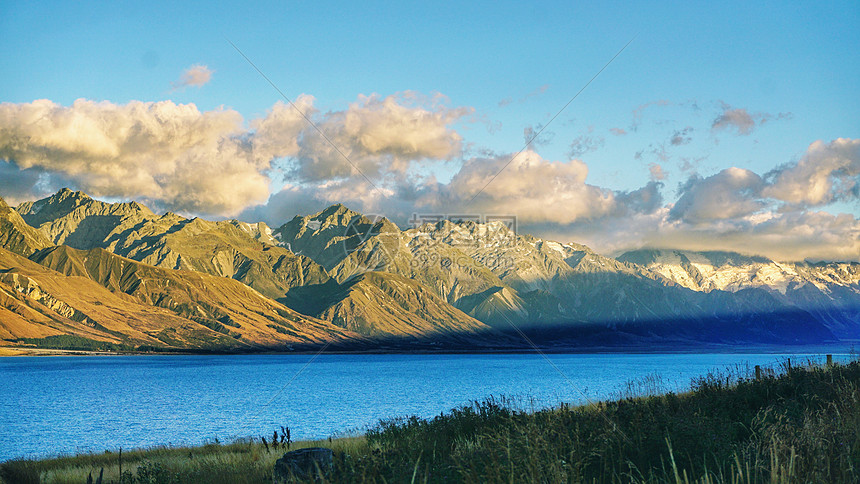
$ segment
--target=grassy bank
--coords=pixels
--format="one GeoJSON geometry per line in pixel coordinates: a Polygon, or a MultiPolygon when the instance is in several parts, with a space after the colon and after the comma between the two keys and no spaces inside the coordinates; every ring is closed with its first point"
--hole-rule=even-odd
{"type": "MultiPolygon", "coordinates": [[[[835,482],[860,482],[860,361],[841,365],[779,368],[756,379],[744,374],[711,374],[695,380],[689,393],[626,398],[584,406],[566,406],[538,412],[521,411],[504,401],[486,400],[428,420],[415,418],[384,421],[361,437],[294,444],[290,447],[327,446],[335,451],[335,465],[329,480],[336,482],[835,482]]],[[[171,482],[271,482],[271,467],[285,450],[254,440],[225,445],[215,444],[192,448],[161,448],[123,453],[123,480],[120,476],[117,452],[37,461],[11,461],[0,466],[8,482],[85,482],[91,472],[95,480],[104,467],[104,482],[166,483],[171,482]]]]}

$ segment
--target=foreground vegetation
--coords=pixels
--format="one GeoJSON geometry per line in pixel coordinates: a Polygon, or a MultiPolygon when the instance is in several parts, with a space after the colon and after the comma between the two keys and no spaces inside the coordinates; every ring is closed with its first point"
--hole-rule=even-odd
{"type": "MultiPolygon", "coordinates": [[[[335,452],[334,468],[326,480],[334,482],[593,482],[860,482],[860,361],[843,365],[790,367],[786,365],[776,371],[764,371],[759,380],[745,373],[709,374],[694,381],[690,393],[621,398],[610,402],[526,412],[503,400],[489,399],[431,419],[412,418],[383,421],[364,436],[291,444],[290,449],[313,446],[331,447],[335,452]]],[[[147,483],[198,482],[252,483],[271,482],[273,464],[286,450],[287,443],[272,444],[271,439],[236,442],[228,445],[212,444],[194,448],[160,448],[124,453],[121,474],[117,452],[37,461],[15,460],[0,465],[0,474],[9,482],[39,482],[82,483],[104,471],[103,482],[147,483]]]]}

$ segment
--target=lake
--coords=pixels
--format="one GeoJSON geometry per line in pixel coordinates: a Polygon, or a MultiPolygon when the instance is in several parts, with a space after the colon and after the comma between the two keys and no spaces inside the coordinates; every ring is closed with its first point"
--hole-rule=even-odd
{"type": "MultiPolygon", "coordinates": [[[[551,363],[537,354],[377,355],[341,355],[131,356],[18,357],[0,358],[0,461],[20,457],[35,457],[151,446],[200,444],[218,438],[222,443],[245,436],[269,436],[282,425],[291,427],[293,440],[324,437],[349,431],[359,432],[385,418],[414,415],[429,417],[489,396],[512,396],[522,408],[538,408],[565,402],[584,402],[610,398],[626,391],[629,381],[643,382],[636,387],[676,391],[689,389],[691,379],[713,370],[775,365],[789,356],[794,362],[823,356],[806,354],[550,354],[551,363]]],[[[849,355],[835,355],[837,361],[849,355]]]]}

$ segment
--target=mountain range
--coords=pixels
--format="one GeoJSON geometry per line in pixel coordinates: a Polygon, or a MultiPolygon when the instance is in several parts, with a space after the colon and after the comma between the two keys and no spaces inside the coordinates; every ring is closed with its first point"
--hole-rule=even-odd
{"type": "Polygon", "coordinates": [[[277,228],[234,220],[210,221],[168,213],[158,215],[140,203],[106,203],[66,188],[49,197],[12,208],[0,199],[0,336],[7,345],[49,345],[72,341],[98,347],[168,351],[280,351],[331,346],[340,350],[489,349],[630,347],[773,344],[812,344],[860,340],[860,265],[856,262],[778,262],[763,257],[724,252],[696,252],[668,249],[643,249],[609,257],[578,244],[545,240],[516,232],[506,223],[440,220],[404,230],[385,218],[369,217],[337,204],[312,215],[296,216],[277,228]]]}

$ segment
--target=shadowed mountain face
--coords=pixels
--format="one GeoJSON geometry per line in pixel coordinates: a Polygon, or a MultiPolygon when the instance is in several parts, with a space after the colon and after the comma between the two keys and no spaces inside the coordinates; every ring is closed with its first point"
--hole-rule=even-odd
{"type": "MultiPolygon", "coordinates": [[[[54,280],[86,280],[127,301],[158,312],[150,316],[180,318],[161,336],[150,331],[92,334],[92,327],[74,329],[103,341],[126,338],[136,344],[204,348],[237,348],[275,347],[287,344],[318,344],[329,341],[391,341],[444,342],[460,347],[524,347],[520,329],[544,346],[686,344],[807,343],[860,338],[860,264],[789,264],[731,253],[641,250],[610,259],[578,244],[563,244],[513,232],[505,223],[441,222],[403,230],[384,218],[370,218],[338,204],[309,216],[297,216],[277,229],[236,221],[213,222],[170,214],[157,215],[138,203],[101,203],[79,192],[64,190],[46,199],[26,203],[13,210],[0,203],[0,245],[15,253],[7,256],[7,273],[12,273],[17,261],[25,268],[24,255],[48,269],[54,280]]],[[[35,310],[32,301],[21,299],[30,283],[8,276],[0,296],[5,320],[15,321],[15,332],[7,328],[8,337],[23,337],[29,318],[41,326],[29,333],[52,335],[46,322],[67,318],[35,310]]],[[[102,314],[76,299],[73,309],[81,314],[102,314]]]]}
{"type": "Polygon", "coordinates": [[[448,338],[488,331],[489,327],[452,306],[433,294],[420,283],[396,274],[379,272],[367,272],[351,279],[343,284],[329,284],[325,287],[309,286],[303,289],[302,299],[315,302],[316,307],[304,307],[316,316],[353,331],[374,336],[392,336],[421,338],[428,337],[448,338]],[[389,303],[379,304],[385,300],[389,303]]]}
{"type": "Polygon", "coordinates": [[[848,339],[860,339],[860,263],[781,263],[766,258],[745,256],[736,253],[716,252],[701,252],[670,250],[642,250],[624,253],[617,259],[638,264],[658,275],[681,286],[707,294],[723,291],[731,293],[738,297],[727,299],[746,300],[748,306],[771,309],[780,307],[795,308],[809,313],[814,319],[823,323],[838,337],[848,339]],[[745,298],[740,296],[751,293],[759,296],[745,298]]]}

